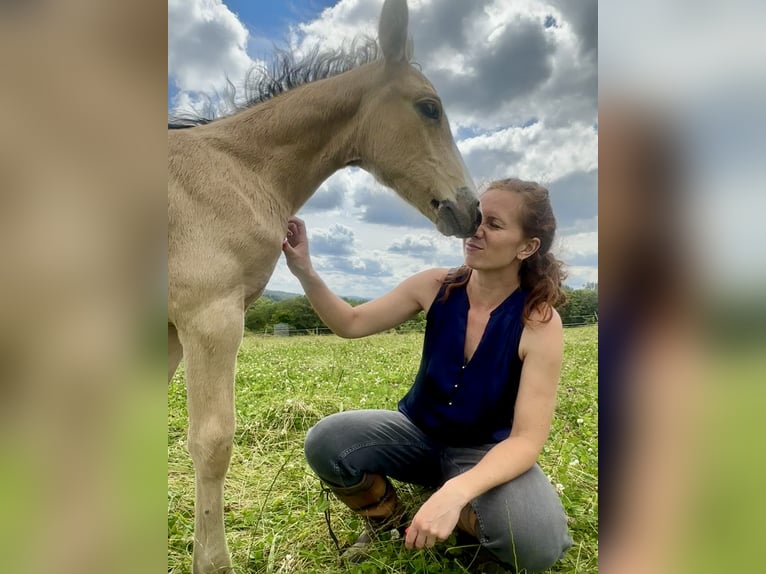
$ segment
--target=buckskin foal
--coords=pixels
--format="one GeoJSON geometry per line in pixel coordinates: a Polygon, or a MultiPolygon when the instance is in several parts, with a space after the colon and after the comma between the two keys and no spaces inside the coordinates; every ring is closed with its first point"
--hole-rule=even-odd
{"type": "Polygon", "coordinates": [[[296,213],[327,177],[346,166],[358,164],[429,218],[443,235],[472,236],[480,219],[475,189],[455,144],[439,98],[429,81],[410,63],[411,45],[408,41],[406,0],[386,0],[381,11],[378,39],[381,55],[341,73],[328,67],[321,79],[283,90],[228,116],[187,129],[171,129],[168,134],[168,376],[170,380],[183,356],[185,363],[189,419],[188,448],[194,464],[196,485],[193,574],[231,573],[232,569],[224,532],[223,487],[230,460],[234,428],[234,381],[236,356],[243,334],[244,313],[249,304],[261,295],[280,255],[288,217],[296,213]]]}

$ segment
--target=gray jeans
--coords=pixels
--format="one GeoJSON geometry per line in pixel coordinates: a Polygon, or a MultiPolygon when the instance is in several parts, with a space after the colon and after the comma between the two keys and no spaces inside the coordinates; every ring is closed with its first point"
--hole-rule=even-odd
{"type": "MultiPolygon", "coordinates": [[[[305,443],[305,455],[310,466],[323,481],[336,486],[352,486],[359,483],[365,473],[381,474],[403,482],[438,488],[449,479],[475,466],[493,445],[455,448],[445,446],[431,439],[400,412],[379,410],[361,410],[338,413],[324,418],[308,431],[305,443]]],[[[536,463],[531,469],[508,483],[496,487],[470,502],[478,518],[482,544],[501,560],[519,570],[542,571],[553,565],[573,543],[568,533],[566,518],[557,493],[536,463]]]]}

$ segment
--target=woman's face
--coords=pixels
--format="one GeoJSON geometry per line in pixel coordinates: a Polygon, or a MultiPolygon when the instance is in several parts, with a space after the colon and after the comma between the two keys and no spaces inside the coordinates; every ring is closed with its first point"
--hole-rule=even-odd
{"type": "Polygon", "coordinates": [[[474,269],[485,270],[493,270],[509,267],[517,260],[523,259],[535,252],[540,240],[525,238],[520,223],[521,196],[515,192],[499,189],[489,189],[480,196],[480,208],[483,221],[473,236],[464,240],[464,252],[465,264],[474,269]]]}

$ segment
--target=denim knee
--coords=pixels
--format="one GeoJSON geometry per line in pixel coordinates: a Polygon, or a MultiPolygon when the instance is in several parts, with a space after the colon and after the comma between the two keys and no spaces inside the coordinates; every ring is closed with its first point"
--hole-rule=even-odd
{"type": "Polygon", "coordinates": [[[503,562],[512,567],[518,572],[543,572],[551,567],[563,557],[569,545],[553,544],[538,540],[536,544],[523,546],[510,543],[495,543],[489,542],[483,545],[503,562]]]}
{"type": "Polygon", "coordinates": [[[513,567],[518,571],[525,569],[529,572],[539,572],[547,570],[563,557],[567,550],[572,544],[571,538],[566,530],[562,532],[556,527],[547,532],[538,532],[531,536],[533,533],[522,527],[513,532],[509,527],[504,536],[483,537],[481,541],[483,546],[489,550],[503,562],[513,567]]]}
{"type": "Polygon", "coordinates": [[[304,455],[310,467],[314,470],[314,462],[320,449],[320,442],[315,437],[314,429],[317,427],[313,426],[309,428],[304,441],[304,455]]]}
{"type": "Polygon", "coordinates": [[[356,477],[344,476],[343,469],[340,468],[339,461],[341,454],[348,446],[348,433],[344,433],[342,429],[343,424],[337,413],[324,418],[308,430],[304,443],[304,454],[309,465],[316,474],[326,482],[338,486],[348,486],[349,480],[354,481],[356,477]]]}
{"type": "Polygon", "coordinates": [[[433,485],[443,483],[440,451],[437,445],[431,443],[429,438],[399,411],[378,410],[343,411],[326,417],[310,429],[305,439],[304,450],[307,461],[313,470],[326,482],[336,486],[349,487],[358,484],[367,473],[383,475],[404,482],[433,485]]]}
{"type": "Polygon", "coordinates": [[[331,479],[332,469],[327,450],[326,432],[324,430],[323,421],[319,421],[316,425],[311,427],[307,433],[304,444],[304,455],[309,466],[323,479],[331,479]]]}

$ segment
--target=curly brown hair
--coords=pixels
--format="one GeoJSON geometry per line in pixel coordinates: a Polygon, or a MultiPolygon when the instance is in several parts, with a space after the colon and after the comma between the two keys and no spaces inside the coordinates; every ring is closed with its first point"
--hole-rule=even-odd
{"type": "MultiPolygon", "coordinates": [[[[513,178],[492,181],[486,190],[497,189],[518,193],[522,199],[522,205],[520,211],[522,229],[526,238],[537,237],[540,241],[540,247],[533,255],[522,261],[519,273],[520,285],[528,294],[523,311],[523,321],[528,322],[536,310],[542,314],[542,322],[549,322],[553,315],[552,310],[566,301],[566,296],[562,287],[566,274],[563,267],[563,263],[550,252],[556,229],[556,220],[552,210],[548,190],[537,183],[513,178]]],[[[443,299],[447,298],[453,289],[466,285],[473,270],[464,264],[448,273],[444,280],[446,287],[443,299]]]]}

